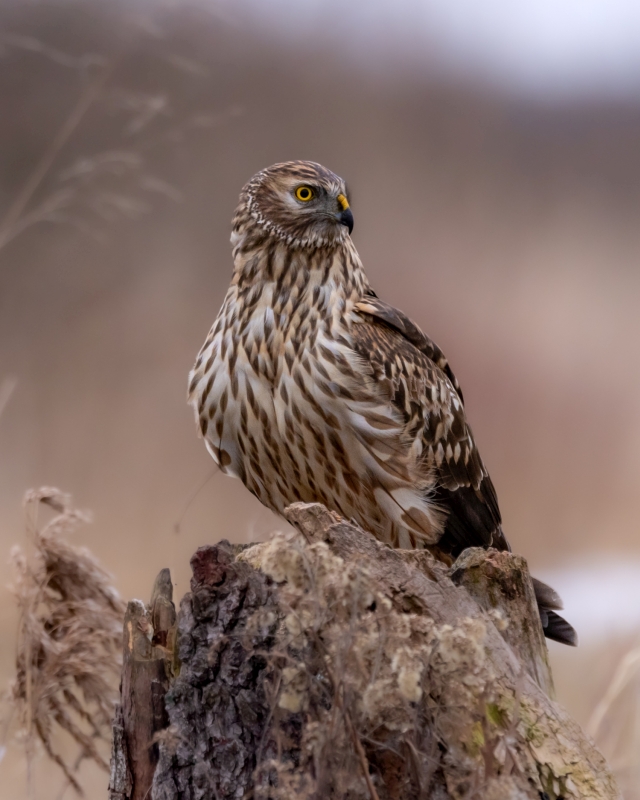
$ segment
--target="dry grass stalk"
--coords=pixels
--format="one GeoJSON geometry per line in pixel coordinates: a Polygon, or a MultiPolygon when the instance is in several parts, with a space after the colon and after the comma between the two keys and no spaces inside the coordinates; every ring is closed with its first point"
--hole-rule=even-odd
{"type": "MultiPolygon", "coordinates": [[[[127,91],[114,85],[114,75],[138,39],[159,36],[155,26],[150,30],[137,14],[127,20],[126,31],[116,52],[109,57],[92,52],[79,57],[59,50],[34,37],[9,34],[0,35],[0,47],[7,51],[20,50],[42,57],[57,67],[70,69],[83,78],[83,87],[74,106],[0,219],[0,250],[26,230],[39,223],[68,224],[98,239],[103,238],[102,223],[138,218],[152,210],[153,197],[164,197],[176,202],[182,202],[182,191],[160,177],[146,172],[144,152],[159,146],[173,146],[195,131],[212,128],[243,112],[241,108],[234,106],[221,113],[197,113],[174,122],[175,107],[172,97],[164,92],[127,91]],[[90,112],[100,103],[112,112],[126,117],[120,145],[103,152],[82,157],[58,172],[56,185],[39,200],[43,187],[52,181],[55,163],[90,112]]],[[[161,58],[178,70],[192,76],[206,74],[206,68],[194,61],[163,52],[161,58]]]]}
{"type": "Polygon", "coordinates": [[[77,127],[104,87],[113,70],[113,64],[103,68],[80,96],[76,105],[32,172],[23,187],[14,200],[0,224],[0,248],[6,245],[21,229],[18,224],[34,194],[51,168],[58,154],[77,127]]]}
{"type": "Polygon", "coordinates": [[[608,757],[624,796],[625,800],[640,800],[640,647],[636,647],[622,657],[608,687],[593,713],[587,726],[587,730],[608,757]]]}
{"type": "Polygon", "coordinates": [[[11,376],[4,379],[0,384],[0,417],[2,416],[14,392],[17,385],[17,379],[11,376]]]}
{"type": "Polygon", "coordinates": [[[70,506],[70,498],[56,489],[43,488],[26,493],[25,501],[27,528],[27,549],[14,548],[12,556],[17,576],[11,589],[19,608],[19,620],[15,677],[9,698],[17,712],[25,741],[29,773],[36,744],[40,743],[48,756],[62,769],[69,783],[81,795],[82,791],[75,774],[83,759],[90,759],[106,770],[108,766],[101,752],[102,744],[109,741],[113,707],[120,673],[122,624],[124,605],[111,584],[111,578],[87,550],[70,544],[63,538],[88,518],[70,506]],[[66,733],[77,746],[77,758],[65,760],[54,743],[60,733],[66,733]],[[54,515],[45,525],[40,522],[42,505],[53,509],[54,515]]]}

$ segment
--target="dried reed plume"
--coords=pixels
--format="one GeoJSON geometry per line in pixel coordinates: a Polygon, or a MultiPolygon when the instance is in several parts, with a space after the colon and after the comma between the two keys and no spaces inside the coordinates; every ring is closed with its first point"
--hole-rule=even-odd
{"type": "Polygon", "coordinates": [[[27,550],[17,548],[11,553],[17,576],[11,589],[20,610],[16,663],[17,674],[10,691],[10,701],[17,712],[25,740],[29,772],[36,743],[40,742],[48,756],[62,769],[69,783],[82,796],[82,790],[74,774],[84,759],[90,759],[106,770],[108,765],[100,752],[101,743],[109,740],[111,719],[120,670],[122,629],[124,605],[111,585],[111,578],[87,550],[70,545],[64,537],[88,518],[71,507],[69,497],[56,489],[40,488],[25,495],[27,550]],[[79,748],[75,761],[65,760],[53,744],[60,732],[67,733],[79,748]],[[42,526],[39,516],[43,504],[56,513],[42,526]]]}

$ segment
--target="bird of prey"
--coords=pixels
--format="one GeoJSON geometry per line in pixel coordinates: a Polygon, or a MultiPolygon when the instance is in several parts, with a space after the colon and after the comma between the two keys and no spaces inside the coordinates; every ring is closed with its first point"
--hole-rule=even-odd
{"type": "MultiPolygon", "coordinates": [[[[319,502],[396,548],[426,548],[449,564],[468,546],[507,550],[496,493],[468,425],[461,388],[443,352],[407,316],[377,297],[370,285],[352,239],[353,217],[344,180],[315,162],[295,161],[273,165],[254,176],[242,190],[231,236],[234,264],[232,281],[218,315],[189,376],[189,398],[208,451],[224,473],[238,477],[259,500],[279,515],[294,501],[319,502]]],[[[546,636],[575,645],[575,630],[555,611],[562,606],[557,595],[543,583],[534,583],[546,636]]]]}

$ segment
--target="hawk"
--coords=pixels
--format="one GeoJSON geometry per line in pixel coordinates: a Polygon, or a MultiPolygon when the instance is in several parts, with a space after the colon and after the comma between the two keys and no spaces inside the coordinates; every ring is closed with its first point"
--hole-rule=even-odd
{"type": "MultiPolygon", "coordinates": [[[[461,388],[443,352],[407,316],[377,297],[370,285],[352,239],[353,217],[344,180],[315,162],[296,161],[273,165],[254,176],[243,188],[234,218],[231,239],[234,263],[232,282],[189,377],[189,398],[208,451],[224,473],[239,478],[261,502],[280,515],[291,502],[319,502],[360,526],[394,548],[426,548],[449,564],[470,545],[507,550],[496,493],[468,425],[461,388]]],[[[575,645],[575,630],[555,612],[562,604],[550,587],[534,582],[545,635],[575,645]]]]}

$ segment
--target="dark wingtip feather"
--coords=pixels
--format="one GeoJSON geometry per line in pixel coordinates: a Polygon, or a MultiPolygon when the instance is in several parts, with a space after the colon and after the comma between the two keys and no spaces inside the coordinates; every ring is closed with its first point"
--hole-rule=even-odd
{"type": "Polygon", "coordinates": [[[556,591],[551,587],[536,578],[532,577],[532,581],[535,595],[538,605],[547,609],[559,610],[563,609],[563,604],[562,600],[556,591]]]}
{"type": "Polygon", "coordinates": [[[546,637],[555,641],[571,646],[578,646],[578,635],[574,628],[562,617],[554,611],[549,609],[540,609],[546,617],[546,625],[543,625],[543,630],[546,637]]]}

